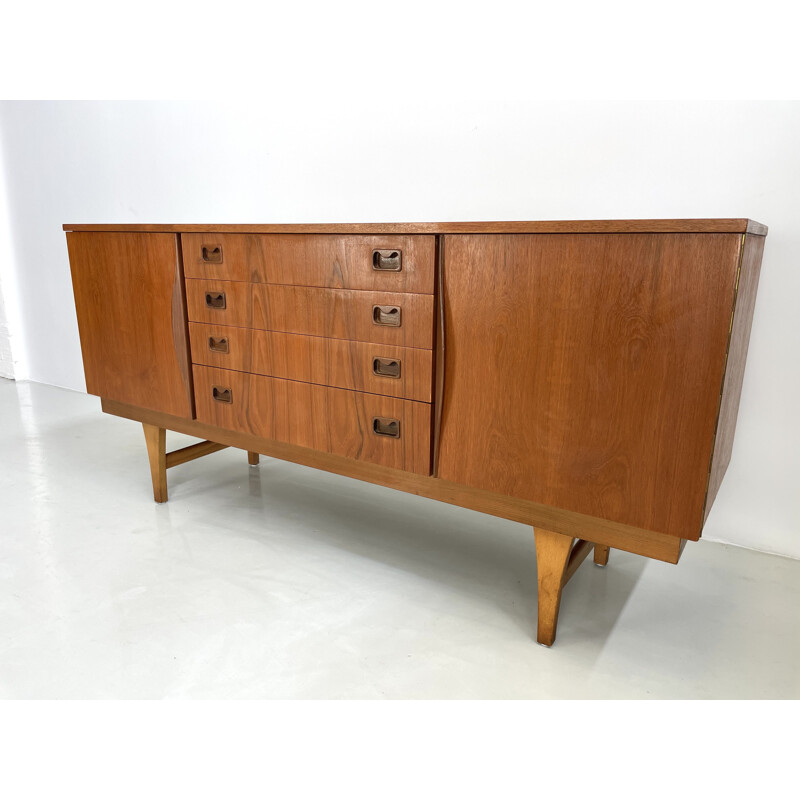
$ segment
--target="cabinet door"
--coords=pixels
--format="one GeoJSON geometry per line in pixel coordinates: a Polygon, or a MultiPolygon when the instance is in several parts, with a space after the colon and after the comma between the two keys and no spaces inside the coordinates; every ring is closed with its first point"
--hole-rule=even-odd
{"type": "Polygon", "coordinates": [[[726,357],[742,239],[738,234],[551,234],[545,235],[447,235],[444,242],[445,332],[444,392],[438,474],[449,481],[645,529],[697,540],[700,533],[726,357]]]}
{"type": "Polygon", "coordinates": [[[186,313],[176,236],[172,234],[75,232],[67,234],[68,247],[87,388],[87,392],[112,400],[184,417],[193,417],[193,410],[186,313]]]}

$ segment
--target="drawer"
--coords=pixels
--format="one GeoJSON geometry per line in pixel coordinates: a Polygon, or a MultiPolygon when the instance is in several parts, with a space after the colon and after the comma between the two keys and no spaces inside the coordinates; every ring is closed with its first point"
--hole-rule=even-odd
{"type": "Polygon", "coordinates": [[[432,351],[426,350],[252,329],[194,323],[189,324],[193,363],[281,378],[426,402],[431,402],[432,351]]]}
{"type": "Polygon", "coordinates": [[[425,475],[430,474],[431,405],[423,403],[197,365],[193,368],[197,418],[200,422],[324,452],[425,475]]]}
{"type": "Polygon", "coordinates": [[[247,281],[320,287],[433,294],[434,288],[435,237],[423,235],[409,236],[385,236],[302,234],[204,234],[182,234],[181,238],[185,276],[192,278],[247,281]]]}
{"type": "Polygon", "coordinates": [[[431,349],[433,340],[434,295],[392,293],[248,283],[244,282],[186,279],[188,313],[189,321],[379,343],[407,347],[431,349]]]}

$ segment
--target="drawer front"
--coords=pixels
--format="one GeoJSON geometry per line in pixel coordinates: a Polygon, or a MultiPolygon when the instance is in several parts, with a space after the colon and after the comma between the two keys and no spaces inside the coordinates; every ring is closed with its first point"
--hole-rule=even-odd
{"type": "Polygon", "coordinates": [[[433,295],[392,293],[248,283],[244,282],[186,279],[188,312],[190,321],[368,342],[431,349],[433,341],[434,300],[433,295]]]}
{"type": "Polygon", "coordinates": [[[303,447],[425,475],[430,474],[430,447],[431,405],[423,403],[208,367],[194,366],[194,377],[197,419],[209,424],[303,447]]]}
{"type": "Polygon", "coordinates": [[[435,237],[422,235],[412,236],[385,236],[297,234],[183,234],[181,238],[185,273],[185,277],[321,287],[433,294],[434,288],[435,237]]]}
{"type": "Polygon", "coordinates": [[[252,329],[190,323],[192,361],[198,364],[341,388],[431,403],[432,352],[426,350],[252,329]]]}

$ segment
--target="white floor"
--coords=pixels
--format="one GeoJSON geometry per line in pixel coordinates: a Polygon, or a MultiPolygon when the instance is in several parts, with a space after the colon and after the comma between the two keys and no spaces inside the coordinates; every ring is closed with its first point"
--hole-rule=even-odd
{"type": "MultiPolygon", "coordinates": [[[[243,451],[227,450],[170,470],[170,503],[154,505],[142,432],[139,424],[102,414],[96,398],[47,386],[0,380],[0,696],[10,698],[108,698],[215,697],[319,698],[800,698],[800,562],[708,542],[688,543],[678,567],[613,550],[606,570],[584,563],[565,591],[557,642],[551,650],[536,645],[536,563],[531,529],[517,524],[263,457],[260,468],[249,468],[243,451]]],[[[186,437],[168,434],[170,449],[190,442],[186,437]]]]}

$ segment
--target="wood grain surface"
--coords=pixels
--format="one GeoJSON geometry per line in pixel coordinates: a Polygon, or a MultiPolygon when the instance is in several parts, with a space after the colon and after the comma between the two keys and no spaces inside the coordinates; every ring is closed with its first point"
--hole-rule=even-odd
{"type": "Polygon", "coordinates": [[[431,408],[428,404],[225,370],[194,366],[197,419],[208,424],[324,452],[425,475],[430,474],[430,442],[431,408]],[[399,420],[400,437],[392,438],[376,434],[372,429],[375,416],[399,420]],[[213,398],[213,386],[228,388],[231,393],[232,403],[219,402],[213,398]]]}
{"type": "Polygon", "coordinates": [[[190,323],[192,359],[197,364],[258,374],[431,403],[432,352],[427,350],[269,331],[190,323]],[[374,362],[376,358],[394,361],[399,365],[399,378],[374,374],[374,362]],[[208,343],[212,338],[215,346],[222,340],[227,352],[211,349],[208,343]]]}
{"type": "Polygon", "coordinates": [[[389,235],[401,234],[498,233],[668,233],[717,232],[767,234],[767,226],[746,218],[722,218],[716,219],[597,220],[445,222],[379,223],[268,224],[65,224],[62,229],[70,231],[143,231],[189,233],[253,233],[366,234],[389,235]]]}
{"type": "Polygon", "coordinates": [[[354,235],[242,234],[214,233],[210,234],[183,234],[181,238],[186,276],[195,278],[250,281],[255,282],[319,287],[433,294],[435,236],[358,236],[354,235]],[[401,253],[400,271],[376,270],[373,266],[373,252],[377,250],[388,250],[401,253]],[[203,260],[203,247],[208,248],[218,247],[222,259],[221,263],[210,263],[203,260]]]}
{"type": "Polygon", "coordinates": [[[434,295],[302,287],[229,281],[209,281],[197,279],[186,279],[189,321],[277,331],[427,349],[432,349],[434,317],[434,295]],[[393,327],[376,325],[373,320],[374,305],[400,307],[401,326],[393,327]],[[206,292],[225,292],[226,309],[207,308],[206,292]]]}
{"type": "Polygon", "coordinates": [[[175,415],[191,417],[193,413],[190,380],[186,315],[178,271],[176,235],[170,234],[114,233],[69,233],[67,240],[75,301],[87,387],[89,393],[175,415]]]}
{"type": "Polygon", "coordinates": [[[650,234],[598,235],[445,236],[445,289],[447,359],[438,474],[449,481],[687,539],[699,538],[742,236],[733,234],[661,235],[650,234]]]}
{"type": "Polygon", "coordinates": [[[541,527],[576,538],[586,537],[597,543],[670,563],[677,563],[686,542],[671,536],[635,528],[618,523],[464,486],[428,476],[404,471],[290,444],[193,420],[186,419],[104,399],[101,406],[104,412],[132,420],[140,421],[200,438],[221,442],[239,448],[428,498],[500,517],[537,528],[541,527]]]}
{"type": "Polygon", "coordinates": [[[732,321],[724,381],[720,402],[719,415],[709,476],[708,489],[703,520],[707,518],[731,458],[734,437],[743,381],[765,240],[764,237],[747,235],[745,239],[732,321]]]}

